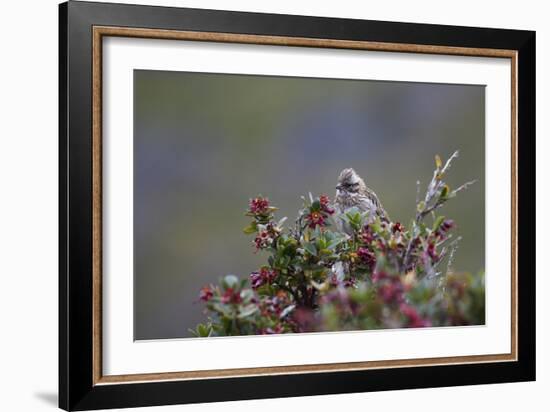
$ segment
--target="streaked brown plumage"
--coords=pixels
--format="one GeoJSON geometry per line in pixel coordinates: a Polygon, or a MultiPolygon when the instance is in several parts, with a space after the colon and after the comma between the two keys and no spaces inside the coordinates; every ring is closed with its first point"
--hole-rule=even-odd
{"type": "Polygon", "coordinates": [[[390,220],[386,212],[376,194],[366,186],[362,178],[351,168],[346,168],[340,173],[336,189],[335,206],[340,214],[351,208],[356,207],[362,211],[370,211],[369,221],[372,221],[377,216],[386,221],[390,220]]]}

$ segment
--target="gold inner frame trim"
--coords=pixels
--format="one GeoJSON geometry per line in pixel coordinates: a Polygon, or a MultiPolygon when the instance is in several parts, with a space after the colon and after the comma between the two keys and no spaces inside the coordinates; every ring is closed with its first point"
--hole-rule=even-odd
{"type": "Polygon", "coordinates": [[[251,376],[330,372],[389,368],[517,361],[518,342],[517,331],[517,248],[517,184],[517,51],[511,50],[376,42],[241,34],[100,26],[93,26],[92,60],[93,104],[92,117],[92,168],[93,208],[92,224],[93,232],[93,269],[93,385],[176,380],[209,379],[251,376]],[[319,364],[190,371],[135,374],[123,375],[103,375],[102,348],[102,146],[102,41],[104,36],[249,44],[344,49],[391,52],[502,58],[511,59],[511,182],[512,186],[511,213],[511,226],[512,232],[511,249],[511,352],[507,354],[497,354],[390,360],[319,364]]]}

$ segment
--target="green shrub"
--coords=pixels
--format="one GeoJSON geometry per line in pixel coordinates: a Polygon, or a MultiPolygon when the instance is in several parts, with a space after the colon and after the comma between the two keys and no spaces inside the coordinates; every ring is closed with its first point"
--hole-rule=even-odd
{"type": "Polygon", "coordinates": [[[408,227],[396,222],[371,217],[368,213],[352,207],[339,215],[326,195],[303,198],[303,205],[293,226],[285,227],[285,219],[275,220],[276,210],[264,196],[251,199],[246,214],[252,220],[243,232],[254,236],[253,249],[267,255],[266,264],[242,280],[232,275],[225,276],[218,285],[208,285],[201,289],[199,296],[209,316],[208,321],[191,331],[196,337],[221,336],[395,328],[484,324],[485,320],[485,299],[484,272],[475,275],[453,271],[452,262],[460,238],[453,238],[454,221],[436,214],[445,203],[474,182],[469,182],[453,190],[443,181],[453,159],[458,156],[457,151],[444,163],[436,156],[436,167],[423,199],[418,199],[415,213],[408,227]]]}

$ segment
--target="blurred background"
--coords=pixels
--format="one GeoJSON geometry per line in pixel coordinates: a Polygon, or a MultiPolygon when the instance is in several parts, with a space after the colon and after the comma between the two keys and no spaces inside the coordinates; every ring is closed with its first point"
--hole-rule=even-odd
{"type": "Polygon", "coordinates": [[[441,209],[442,214],[455,220],[463,239],[455,256],[455,270],[477,272],[484,269],[484,158],[484,86],[214,74],[135,70],[134,75],[134,310],[135,340],[191,337],[188,329],[205,320],[201,304],[197,302],[199,288],[230,272],[244,278],[265,261],[265,255],[253,253],[252,238],[241,233],[249,221],[244,215],[249,198],[262,194],[280,209],[278,215],[294,219],[301,204],[300,196],[308,193],[334,195],[336,180],[341,169],[352,166],[378,195],[392,220],[408,224],[415,213],[416,181],[420,181],[423,192],[432,175],[435,153],[446,159],[455,149],[461,151],[447,178],[451,188],[475,178],[477,183],[441,209]]]}

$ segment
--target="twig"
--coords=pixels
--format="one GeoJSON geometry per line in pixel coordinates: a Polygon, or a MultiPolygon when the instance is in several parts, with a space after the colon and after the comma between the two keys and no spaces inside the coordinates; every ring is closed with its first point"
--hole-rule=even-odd
{"type": "Polygon", "coordinates": [[[460,236],[452,242],[447,246],[451,248],[450,251],[449,258],[448,258],[446,270],[446,274],[448,274],[454,260],[454,256],[458,248],[458,244],[462,238],[460,236]]]}
{"type": "Polygon", "coordinates": [[[456,150],[447,161],[444,166],[441,172],[442,175],[446,173],[450,167],[451,165],[452,160],[453,160],[459,156],[459,152],[460,151],[456,150]]]}
{"type": "Polygon", "coordinates": [[[417,181],[417,193],[416,197],[417,205],[417,209],[415,218],[413,222],[412,233],[404,253],[402,261],[401,270],[404,271],[408,268],[411,255],[413,242],[417,235],[418,226],[425,217],[439,208],[448,200],[475,183],[476,179],[465,183],[449,193],[445,192],[449,190],[442,179],[445,174],[450,168],[453,160],[459,156],[459,151],[457,150],[448,158],[443,167],[441,167],[441,159],[436,155],[436,168],[433,173],[432,179],[428,185],[423,202],[419,202],[419,181],[417,181]]]}
{"type": "Polygon", "coordinates": [[[477,182],[477,180],[474,180],[467,182],[460,186],[456,189],[451,192],[451,196],[453,197],[457,195],[456,194],[466,189],[477,182]]]}

